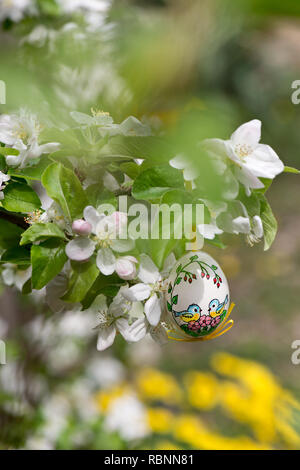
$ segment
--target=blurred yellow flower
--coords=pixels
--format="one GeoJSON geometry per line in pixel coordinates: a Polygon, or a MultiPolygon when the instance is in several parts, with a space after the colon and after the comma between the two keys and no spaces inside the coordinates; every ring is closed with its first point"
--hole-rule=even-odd
{"type": "Polygon", "coordinates": [[[263,366],[255,362],[241,359],[226,353],[218,353],[212,357],[212,364],[216,371],[220,373],[234,378],[238,382],[225,381],[221,383],[220,390],[221,404],[228,414],[237,421],[250,425],[255,435],[261,442],[274,443],[278,442],[282,439],[289,445],[295,448],[300,445],[300,437],[294,430],[289,422],[292,417],[292,409],[296,407],[299,408],[299,404],[280,385],[274,376],[263,366]]]}
{"type": "Polygon", "coordinates": [[[187,391],[187,397],[191,405],[196,408],[203,409],[211,409],[215,406],[218,401],[219,397],[219,386],[217,378],[213,374],[193,371],[187,372],[184,377],[184,381],[187,391]]]}
{"type": "Polygon", "coordinates": [[[168,433],[172,430],[174,418],[173,414],[168,410],[162,407],[158,407],[156,408],[149,408],[147,411],[148,423],[151,430],[155,433],[161,434],[168,433]]]}
{"type": "Polygon", "coordinates": [[[255,441],[247,437],[241,436],[237,438],[234,438],[223,436],[217,433],[212,432],[205,428],[201,421],[192,415],[183,415],[177,419],[174,429],[174,436],[179,440],[189,445],[193,449],[216,450],[260,450],[269,449],[269,446],[255,441]]]}
{"type": "Polygon", "coordinates": [[[177,404],[181,401],[182,395],[182,391],[174,378],[170,375],[154,369],[149,368],[145,369],[138,374],[136,379],[137,389],[139,393],[143,399],[155,401],[156,400],[165,402],[171,404],[177,404]]]}

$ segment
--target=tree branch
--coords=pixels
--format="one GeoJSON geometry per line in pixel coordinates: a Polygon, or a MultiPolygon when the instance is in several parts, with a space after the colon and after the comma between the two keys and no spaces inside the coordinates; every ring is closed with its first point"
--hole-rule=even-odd
{"type": "Polygon", "coordinates": [[[23,216],[20,215],[15,213],[11,213],[1,210],[0,211],[0,218],[18,226],[24,229],[27,229],[30,225],[25,221],[23,216]]]}

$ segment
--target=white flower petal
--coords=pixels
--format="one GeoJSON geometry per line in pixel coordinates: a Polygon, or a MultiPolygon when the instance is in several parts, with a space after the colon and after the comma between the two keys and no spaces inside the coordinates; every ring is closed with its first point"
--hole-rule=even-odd
{"type": "Polygon", "coordinates": [[[184,180],[187,181],[192,181],[196,179],[199,175],[199,174],[196,168],[195,169],[192,165],[188,165],[183,171],[184,180]]]}
{"type": "Polygon", "coordinates": [[[255,148],[258,144],[260,140],[261,136],[261,121],[256,119],[255,119],[241,125],[231,136],[231,140],[234,145],[247,145],[255,148]]]}
{"type": "Polygon", "coordinates": [[[247,157],[245,161],[245,165],[255,176],[259,177],[263,177],[272,179],[279,174],[284,170],[284,165],[274,150],[268,145],[260,144],[255,150],[252,154],[247,157]]]}
{"type": "Polygon", "coordinates": [[[247,188],[259,189],[264,187],[264,185],[249,169],[244,166],[240,168],[236,167],[234,170],[236,176],[239,181],[247,188]]]}
{"type": "Polygon", "coordinates": [[[198,231],[203,237],[207,239],[212,240],[215,238],[215,235],[222,234],[223,232],[223,230],[219,229],[215,223],[212,223],[208,224],[199,224],[197,227],[198,231]]]}
{"type": "Polygon", "coordinates": [[[115,270],[115,264],[116,260],[114,255],[110,248],[101,248],[98,252],[96,262],[98,269],[105,275],[111,275],[115,270]]]}
{"type": "Polygon", "coordinates": [[[151,130],[149,126],[143,124],[136,118],[132,116],[130,116],[124,120],[120,125],[120,129],[122,133],[126,136],[133,136],[131,135],[140,136],[150,136],[151,134],[151,130]]]}
{"type": "Polygon", "coordinates": [[[93,314],[97,314],[100,312],[104,312],[108,310],[106,299],[106,298],[103,294],[99,294],[94,300],[93,302],[88,309],[85,310],[85,312],[88,312],[93,314]]]}
{"type": "Polygon", "coordinates": [[[0,187],[2,186],[3,182],[6,182],[10,180],[10,176],[0,171],[0,187]]]}
{"type": "Polygon", "coordinates": [[[95,208],[91,206],[86,206],[83,213],[85,220],[91,224],[93,233],[95,234],[96,232],[96,227],[99,221],[102,220],[103,216],[104,215],[100,215],[95,208]]]}
{"type": "Polygon", "coordinates": [[[89,259],[92,255],[95,249],[95,243],[91,240],[85,237],[78,237],[70,241],[66,246],[66,253],[69,258],[73,260],[80,261],[84,261],[89,259]]]}
{"type": "Polygon", "coordinates": [[[114,341],[116,334],[116,329],[114,325],[112,325],[104,328],[100,328],[99,335],[98,334],[97,349],[98,351],[102,351],[106,349],[112,345],[114,341]]]}
{"type": "Polygon", "coordinates": [[[132,306],[128,313],[129,317],[132,318],[139,318],[144,317],[144,307],[142,303],[143,302],[139,302],[136,301],[132,302],[132,306]]]}
{"type": "Polygon", "coordinates": [[[232,228],[235,233],[246,233],[246,234],[250,232],[250,222],[248,218],[240,216],[232,220],[232,228]]]}
{"type": "Polygon", "coordinates": [[[140,257],[140,266],[138,276],[140,280],[144,283],[150,283],[152,284],[156,282],[160,279],[160,274],[157,267],[148,255],[142,254],[140,257]]]}
{"type": "Polygon", "coordinates": [[[187,158],[182,155],[178,155],[169,161],[170,166],[171,166],[176,169],[182,170],[186,168],[188,165],[187,158]]]}
{"type": "Polygon", "coordinates": [[[257,215],[253,217],[252,221],[253,225],[253,229],[254,235],[258,238],[262,238],[262,237],[264,233],[262,221],[260,216],[257,215]]]}
{"type": "Polygon", "coordinates": [[[21,160],[21,155],[8,155],[4,158],[6,158],[6,162],[8,166],[18,166],[20,164],[21,160]]]}
{"type": "Polygon", "coordinates": [[[60,148],[60,144],[58,143],[52,142],[54,143],[50,143],[44,144],[40,146],[39,147],[40,154],[47,153],[52,153],[59,150],[60,148]]]}
{"type": "Polygon", "coordinates": [[[160,300],[156,294],[154,294],[146,301],[145,306],[145,313],[147,318],[149,322],[152,326],[156,326],[158,323],[160,319],[162,311],[161,310],[161,304],[160,300]]]}
{"type": "Polygon", "coordinates": [[[117,319],[116,321],[116,325],[119,331],[127,342],[136,342],[144,338],[147,332],[147,328],[145,320],[145,317],[137,319],[134,323],[129,326],[128,321],[127,319],[123,318],[117,319]]]}
{"type": "Polygon", "coordinates": [[[151,293],[151,287],[146,284],[139,283],[127,289],[124,289],[124,291],[122,291],[123,296],[128,300],[133,301],[131,302],[137,301],[141,301],[149,298],[149,297],[151,293]]]}

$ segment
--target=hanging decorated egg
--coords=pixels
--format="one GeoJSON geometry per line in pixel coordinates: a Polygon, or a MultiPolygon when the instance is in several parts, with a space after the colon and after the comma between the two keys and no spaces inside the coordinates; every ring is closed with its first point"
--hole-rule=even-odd
{"type": "Polygon", "coordinates": [[[228,311],[230,300],[228,284],[224,274],[218,263],[210,256],[202,251],[188,253],[178,260],[172,270],[168,279],[168,286],[166,296],[166,306],[175,329],[189,338],[205,336],[213,332],[223,321],[228,311]]]}

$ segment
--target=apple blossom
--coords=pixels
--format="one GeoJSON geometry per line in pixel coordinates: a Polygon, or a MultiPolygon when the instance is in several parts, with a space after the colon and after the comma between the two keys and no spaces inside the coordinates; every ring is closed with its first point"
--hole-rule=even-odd
{"type": "Polygon", "coordinates": [[[18,115],[9,115],[5,114],[0,117],[0,141],[9,147],[19,151],[19,155],[6,155],[6,163],[10,166],[24,168],[31,159],[36,159],[44,153],[50,153],[59,149],[60,144],[56,143],[50,143],[39,145],[38,141],[39,135],[41,131],[41,127],[37,120],[36,116],[23,109],[21,109],[18,115]]]}
{"type": "Polygon", "coordinates": [[[258,178],[265,178],[272,179],[284,170],[284,165],[274,150],[268,145],[260,144],[261,132],[261,121],[255,119],[240,126],[231,136],[230,140],[214,139],[210,139],[205,142],[211,147],[215,149],[216,154],[225,155],[234,163],[233,172],[239,182],[245,186],[248,196],[252,189],[264,188],[264,183],[258,178]]]}
{"type": "Polygon", "coordinates": [[[136,342],[143,338],[147,334],[147,329],[145,319],[142,313],[142,305],[138,302],[132,302],[125,299],[123,293],[125,287],[121,287],[118,293],[108,308],[105,296],[101,294],[97,296],[91,306],[84,312],[93,313],[97,316],[97,324],[95,328],[99,331],[98,335],[97,350],[102,351],[113,344],[117,331],[123,336],[126,341],[131,342],[136,342]]]}
{"type": "Polygon", "coordinates": [[[1,4],[0,13],[0,21],[2,21],[9,18],[12,22],[17,22],[21,21],[26,13],[35,13],[34,3],[33,0],[2,0],[1,4]]]}
{"type": "Polygon", "coordinates": [[[66,247],[66,254],[70,259],[78,261],[84,261],[89,259],[96,249],[97,253],[96,263],[99,270],[105,275],[110,275],[115,271],[119,273],[119,277],[125,276],[125,279],[132,279],[135,275],[135,263],[138,261],[132,257],[116,257],[114,253],[130,251],[134,246],[134,241],[130,239],[121,239],[117,238],[122,232],[124,227],[127,223],[127,215],[116,211],[112,215],[108,216],[104,214],[100,214],[91,206],[87,206],[84,210],[84,216],[85,220],[91,227],[92,236],[90,238],[79,236],[69,242],[66,247]]]}
{"type": "Polygon", "coordinates": [[[150,325],[157,326],[160,320],[163,310],[163,294],[166,288],[166,284],[164,278],[166,278],[174,263],[175,259],[174,255],[172,254],[166,259],[162,274],[158,269],[149,256],[143,253],[140,257],[140,265],[138,275],[138,279],[143,282],[136,284],[130,288],[124,289],[123,296],[130,301],[142,301],[146,300],[144,307],[145,314],[150,325]]]}

